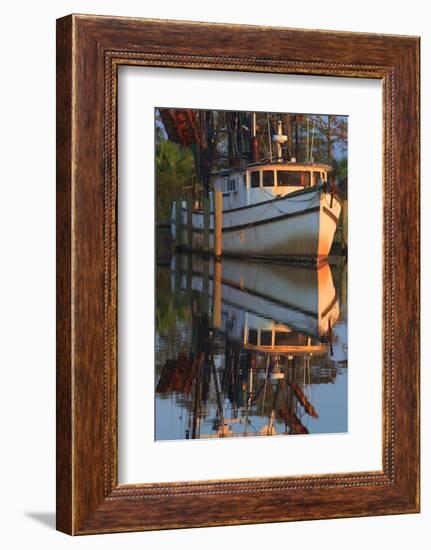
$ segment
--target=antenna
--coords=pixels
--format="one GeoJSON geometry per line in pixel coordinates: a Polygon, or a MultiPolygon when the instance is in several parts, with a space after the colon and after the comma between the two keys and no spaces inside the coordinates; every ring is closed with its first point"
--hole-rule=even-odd
{"type": "Polygon", "coordinates": [[[258,139],[256,135],[257,131],[256,118],[256,114],[254,111],[251,116],[251,158],[252,162],[258,162],[259,158],[259,143],[258,139]]]}

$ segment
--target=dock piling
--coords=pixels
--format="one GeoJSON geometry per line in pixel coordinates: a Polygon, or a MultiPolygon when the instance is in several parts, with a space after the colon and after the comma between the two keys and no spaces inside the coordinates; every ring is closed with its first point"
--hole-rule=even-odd
{"type": "Polygon", "coordinates": [[[175,255],[175,269],[174,273],[175,281],[175,303],[178,304],[180,303],[181,291],[182,265],[181,264],[181,255],[177,253],[175,255]]]}
{"type": "Polygon", "coordinates": [[[201,313],[206,316],[208,316],[209,304],[209,261],[204,259],[203,264],[203,284],[201,298],[201,313]]]}
{"type": "Polygon", "coordinates": [[[208,253],[210,248],[210,238],[209,240],[210,232],[210,199],[206,196],[203,200],[204,219],[203,228],[203,240],[202,247],[204,253],[208,253]]]}
{"type": "Polygon", "coordinates": [[[182,216],[182,201],[181,199],[177,199],[175,203],[175,235],[176,243],[175,243],[177,248],[180,248],[182,244],[182,227],[183,223],[182,216]]]}
{"type": "Polygon", "coordinates": [[[213,310],[212,314],[213,320],[213,324],[214,328],[221,328],[221,289],[222,267],[222,261],[214,261],[214,267],[213,290],[213,310]]]}
{"type": "Polygon", "coordinates": [[[193,235],[192,228],[192,199],[191,197],[187,197],[186,202],[186,208],[187,230],[187,248],[191,251],[193,247],[193,243],[192,239],[193,235]]]}
{"type": "Polygon", "coordinates": [[[214,194],[214,254],[216,259],[220,259],[222,254],[222,191],[215,191],[214,194]]]}

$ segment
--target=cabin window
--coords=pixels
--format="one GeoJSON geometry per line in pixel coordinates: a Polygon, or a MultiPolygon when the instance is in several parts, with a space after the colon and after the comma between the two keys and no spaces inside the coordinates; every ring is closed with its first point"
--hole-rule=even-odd
{"type": "Polygon", "coordinates": [[[261,331],[260,345],[265,346],[271,346],[272,344],[272,331],[264,330],[261,331]]]}
{"type": "Polygon", "coordinates": [[[222,189],[224,193],[228,193],[237,191],[237,183],[236,178],[223,177],[223,184],[222,189]]]}
{"type": "Polygon", "coordinates": [[[236,178],[233,178],[228,180],[228,191],[237,191],[236,182],[236,178]]]}
{"type": "Polygon", "coordinates": [[[277,171],[277,180],[278,186],[299,186],[306,187],[310,186],[310,172],[288,171],[277,171]]]}
{"type": "Polygon", "coordinates": [[[277,331],[275,334],[275,346],[284,346],[301,345],[305,345],[307,342],[307,338],[305,335],[299,334],[295,332],[291,332],[277,331]]]}
{"type": "Polygon", "coordinates": [[[253,171],[255,172],[251,172],[251,187],[254,188],[260,187],[260,172],[258,171],[253,171]]]}
{"type": "Polygon", "coordinates": [[[258,338],[257,337],[258,335],[257,330],[253,329],[249,329],[248,334],[248,343],[252,345],[257,345],[258,338]]]}
{"type": "Polygon", "coordinates": [[[228,318],[225,323],[225,331],[228,332],[233,332],[235,328],[235,320],[233,319],[229,320],[228,318]]]}
{"type": "Polygon", "coordinates": [[[274,185],[274,172],[272,171],[263,171],[263,186],[266,187],[273,187],[274,185]]]}
{"type": "Polygon", "coordinates": [[[281,331],[277,331],[275,334],[275,346],[283,346],[294,345],[296,342],[295,333],[281,331]]]}

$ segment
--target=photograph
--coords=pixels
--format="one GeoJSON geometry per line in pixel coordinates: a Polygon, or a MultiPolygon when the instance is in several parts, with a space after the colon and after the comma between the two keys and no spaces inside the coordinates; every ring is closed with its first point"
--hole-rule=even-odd
{"type": "Polygon", "coordinates": [[[348,433],[348,283],[348,115],[338,114],[212,110],[158,106],[154,111],[155,159],[155,440],[173,440],[261,436],[348,433]]]}

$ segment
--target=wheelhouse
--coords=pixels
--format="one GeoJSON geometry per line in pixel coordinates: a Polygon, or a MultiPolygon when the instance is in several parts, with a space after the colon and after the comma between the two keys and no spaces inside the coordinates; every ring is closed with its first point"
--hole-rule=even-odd
{"type": "Polygon", "coordinates": [[[271,326],[249,328],[244,331],[244,340],[243,344],[245,349],[263,352],[301,352],[306,351],[318,353],[325,350],[325,346],[321,344],[318,340],[307,335],[290,329],[282,325],[275,325],[271,326]]]}
{"type": "Polygon", "coordinates": [[[300,166],[290,167],[268,166],[270,167],[260,167],[248,170],[243,174],[243,178],[249,178],[250,187],[253,188],[267,187],[271,188],[286,187],[304,188],[308,187],[315,186],[320,182],[326,182],[327,178],[328,168],[318,167],[306,167],[300,166]]]}
{"type": "Polygon", "coordinates": [[[284,164],[274,163],[272,164],[262,164],[250,165],[241,169],[234,169],[213,175],[214,190],[223,192],[224,201],[226,207],[244,204],[253,204],[268,199],[268,195],[277,196],[315,187],[328,181],[328,173],[332,170],[329,165],[313,163],[294,163],[284,164]]]}

